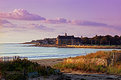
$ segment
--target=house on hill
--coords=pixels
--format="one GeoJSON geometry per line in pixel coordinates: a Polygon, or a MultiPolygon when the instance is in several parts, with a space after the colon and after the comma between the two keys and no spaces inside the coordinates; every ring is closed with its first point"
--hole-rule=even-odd
{"type": "Polygon", "coordinates": [[[81,38],[77,37],[74,37],[74,35],[70,36],[66,35],[68,34],[66,32],[64,36],[61,36],[59,34],[56,40],[56,44],[60,46],[65,45],[80,45],[81,43],[81,38]]]}

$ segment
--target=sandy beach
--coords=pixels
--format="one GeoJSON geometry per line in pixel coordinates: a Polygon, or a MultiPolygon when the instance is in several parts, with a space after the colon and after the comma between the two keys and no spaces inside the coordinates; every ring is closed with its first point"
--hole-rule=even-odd
{"type": "Polygon", "coordinates": [[[64,58],[55,58],[51,59],[44,59],[34,60],[30,60],[33,62],[37,62],[39,64],[46,66],[52,66],[58,63],[63,62],[64,58]]]}

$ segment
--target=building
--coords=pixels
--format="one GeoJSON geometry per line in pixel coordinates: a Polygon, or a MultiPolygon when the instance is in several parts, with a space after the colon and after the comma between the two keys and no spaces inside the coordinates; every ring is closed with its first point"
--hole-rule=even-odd
{"type": "Polygon", "coordinates": [[[61,36],[59,35],[56,40],[56,44],[60,46],[65,45],[80,45],[81,43],[81,38],[77,37],[75,37],[72,35],[73,36],[68,36],[66,32],[64,36],[61,36]]]}
{"type": "Polygon", "coordinates": [[[56,38],[44,38],[46,39],[36,40],[32,40],[30,43],[41,45],[55,45],[56,43],[56,38]]]}

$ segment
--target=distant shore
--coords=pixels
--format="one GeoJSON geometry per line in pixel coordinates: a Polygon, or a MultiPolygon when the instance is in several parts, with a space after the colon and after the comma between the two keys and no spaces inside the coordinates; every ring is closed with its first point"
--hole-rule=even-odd
{"type": "Polygon", "coordinates": [[[120,45],[116,46],[117,45],[64,45],[60,46],[56,45],[47,45],[49,44],[45,45],[41,45],[30,43],[22,43],[25,44],[34,44],[30,46],[41,47],[51,47],[64,48],[87,48],[100,49],[121,49],[121,46],[120,45]]]}

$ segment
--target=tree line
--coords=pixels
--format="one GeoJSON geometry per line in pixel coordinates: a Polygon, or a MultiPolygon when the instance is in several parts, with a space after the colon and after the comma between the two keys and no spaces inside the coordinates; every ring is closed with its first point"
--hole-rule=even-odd
{"type": "Polygon", "coordinates": [[[99,35],[101,36],[97,36],[97,35],[91,38],[85,37],[83,37],[81,38],[82,42],[82,44],[87,45],[121,45],[121,36],[116,35],[114,36],[109,35],[103,36],[99,35]]]}

